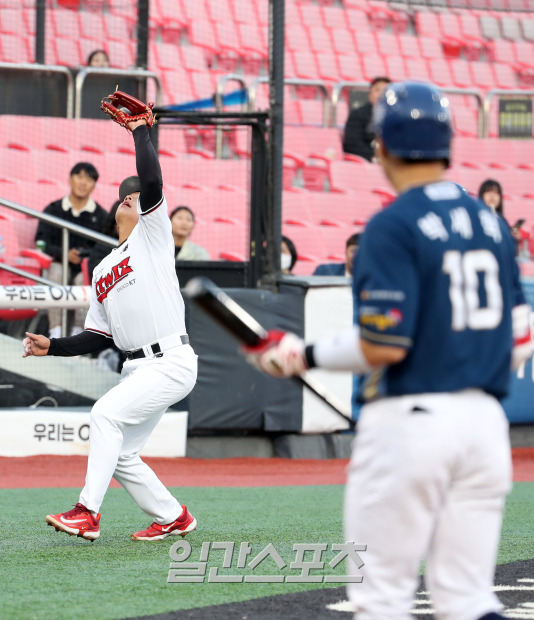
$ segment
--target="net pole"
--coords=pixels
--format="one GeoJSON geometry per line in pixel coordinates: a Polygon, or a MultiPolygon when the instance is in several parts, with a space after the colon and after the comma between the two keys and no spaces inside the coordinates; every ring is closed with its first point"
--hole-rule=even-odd
{"type": "Polygon", "coordinates": [[[36,12],[35,19],[36,34],[35,39],[35,62],[38,64],[45,64],[45,30],[46,8],[46,0],[36,0],[35,11],[36,12]]]}
{"type": "Polygon", "coordinates": [[[284,58],[285,0],[269,0],[269,88],[270,110],[269,141],[269,149],[270,211],[269,225],[267,229],[266,242],[267,240],[265,275],[274,282],[276,274],[280,272],[281,220],[283,141],[283,126],[284,118],[283,114],[284,96],[284,58]]]}
{"type": "MultiPolygon", "coordinates": [[[[149,0],[138,0],[138,24],[137,47],[137,67],[147,70],[148,65],[148,50],[149,28],[149,0]]],[[[140,79],[137,87],[138,91],[137,95],[143,102],[146,98],[146,80],[140,79]]]]}

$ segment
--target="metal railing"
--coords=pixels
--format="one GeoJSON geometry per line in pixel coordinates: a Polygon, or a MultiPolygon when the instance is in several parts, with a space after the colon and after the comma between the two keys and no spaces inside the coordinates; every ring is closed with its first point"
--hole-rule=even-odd
{"type": "MultiPolygon", "coordinates": [[[[452,87],[445,87],[440,90],[446,94],[454,94],[471,96],[476,99],[478,108],[478,137],[486,137],[485,130],[487,123],[487,116],[485,110],[485,101],[480,92],[476,89],[468,89],[452,87]]],[[[353,90],[361,92],[367,92],[370,85],[366,82],[360,82],[342,81],[337,83],[332,87],[331,98],[331,105],[332,109],[330,127],[336,127],[337,119],[337,107],[342,95],[343,91],[348,90],[353,90]]],[[[501,91],[511,93],[509,91],[501,91]]]]}
{"type": "Polygon", "coordinates": [[[149,79],[154,79],[156,86],[156,106],[160,106],[162,101],[161,88],[161,83],[157,74],[153,72],[141,69],[127,70],[89,67],[85,67],[77,73],[74,84],[75,99],[76,101],[74,113],[75,118],[81,118],[83,98],[83,87],[88,76],[92,75],[96,75],[121,78],[122,77],[149,79]]]}
{"type": "MultiPolygon", "coordinates": [[[[478,108],[478,137],[480,138],[484,136],[485,119],[484,104],[483,98],[479,90],[475,89],[470,89],[451,87],[442,87],[441,91],[447,94],[453,94],[472,96],[477,100],[478,108]]],[[[453,111],[453,118],[454,116],[454,109],[453,111]]]]}
{"type": "Polygon", "coordinates": [[[34,64],[26,63],[12,63],[0,62],[0,71],[13,71],[21,73],[29,73],[54,74],[64,76],[67,84],[66,89],[66,118],[73,118],[74,102],[73,79],[72,74],[68,68],[63,66],[34,64]]]}
{"type": "Polygon", "coordinates": [[[348,90],[355,90],[361,92],[368,92],[369,88],[369,82],[342,81],[337,83],[332,87],[331,98],[331,112],[330,127],[336,127],[337,119],[337,107],[342,95],[343,91],[348,90]]]}
{"type": "MultiPolygon", "coordinates": [[[[90,240],[101,243],[110,247],[118,247],[118,240],[54,216],[30,208],[13,202],[0,197],[0,205],[10,209],[45,222],[62,230],[62,262],[63,272],[62,285],[67,287],[68,281],[68,271],[69,233],[75,233],[90,240]]],[[[10,266],[0,262],[0,268],[33,280],[49,285],[56,285],[56,283],[10,266]]],[[[62,311],[62,333],[66,334],[67,311],[64,307],[62,311]]]]}
{"type": "MultiPolygon", "coordinates": [[[[323,101],[323,126],[328,128],[330,120],[330,104],[329,91],[324,81],[299,78],[284,78],[284,86],[308,86],[315,87],[321,92],[323,101]]],[[[255,105],[258,86],[261,84],[267,83],[270,79],[266,76],[255,78],[249,87],[248,97],[249,103],[248,110],[251,111],[255,109],[255,105]]]]}
{"type": "MultiPolygon", "coordinates": [[[[215,91],[214,101],[217,112],[222,112],[224,105],[223,101],[224,89],[228,82],[238,82],[244,90],[247,90],[247,86],[243,77],[237,74],[227,74],[220,77],[217,82],[216,93],[215,91]]],[[[222,158],[223,142],[223,128],[219,124],[216,128],[215,156],[218,160],[222,158]]],[[[244,112],[247,108],[247,104],[246,102],[241,106],[244,112]]]]}

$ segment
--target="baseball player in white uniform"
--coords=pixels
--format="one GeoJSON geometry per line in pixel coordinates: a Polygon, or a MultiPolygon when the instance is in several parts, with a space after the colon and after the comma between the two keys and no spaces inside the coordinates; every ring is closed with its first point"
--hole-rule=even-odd
{"type": "Polygon", "coordinates": [[[90,420],[90,447],[85,485],[73,510],[46,516],[46,522],[58,530],[93,541],[99,537],[100,507],[112,477],[122,485],[141,509],[155,521],[147,528],[131,535],[134,540],[157,540],[172,535],[184,535],[196,529],[196,520],[166,488],[138,454],[167,408],[187,396],[195,385],[197,374],[197,357],[189,343],[184,320],[184,304],[175,270],[174,245],[166,201],[162,191],[161,169],[144,120],[128,124],[135,142],[138,177],[128,177],[120,186],[119,194],[122,202],[116,214],[120,245],[104,258],[94,270],[90,306],[83,332],[77,336],[49,340],[44,336],[27,333],[23,343],[25,357],[29,355],[79,355],[108,347],[110,338],[127,354],[119,383],[94,404],[90,420]]]}

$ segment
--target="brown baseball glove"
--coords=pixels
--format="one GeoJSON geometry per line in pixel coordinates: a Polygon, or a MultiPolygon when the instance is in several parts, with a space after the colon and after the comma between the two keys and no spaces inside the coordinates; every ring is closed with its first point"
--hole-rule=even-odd
{"type": "Polygon", "coordinates": [[[134,122],[143,119],[145,120],[148,127],[151,127],[156,121],[155,117],[152,111],[154,104],[152,102],[147,104],[128,94],[118,90],[102,100],[101,109],[112,118],[112,120],[124,127],[129,131],[128,123],[134,122]]]}

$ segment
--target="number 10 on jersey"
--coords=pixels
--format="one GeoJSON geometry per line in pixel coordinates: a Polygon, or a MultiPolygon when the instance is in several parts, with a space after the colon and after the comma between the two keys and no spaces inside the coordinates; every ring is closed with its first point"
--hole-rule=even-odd
{"type": "Polygon", "coordinates": [[[475,330],[492,329],[496,328],[502,320],[503,302],[502,290],[499,281],[499,265],[495,256],[488,250],[475,250],[464,253],[454,250],[444,252],[442,270],[450,277],[449,296],[452,309],[452,329],[456,331],[462,331],[467,328],[475,330]],[[485,291],[486,305],[482,307],[479,292],[481,282],[485,291]]]}

